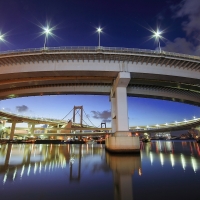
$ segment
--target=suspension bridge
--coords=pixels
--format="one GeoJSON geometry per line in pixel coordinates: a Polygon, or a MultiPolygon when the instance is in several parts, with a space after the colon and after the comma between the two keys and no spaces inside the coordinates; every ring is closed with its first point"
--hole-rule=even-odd
{"type": "Polygon", "coordinates": [[[85,111],[82,106],[74,106],[71,111],[66,114],[61,120],[56,119],[40,118],[30,117],[19,115],[17,115],[3,111],[0,111],[1,129],[1,138],[9,137],[12,141],[16,137],[39,137],[46,138],[51,137],[51,139],[62,139],[62,140],[66,139],[65,136],[88,136],[104,135],[110,133],[111,129],[106,127],[106,123],[102,123],[97,126],[90,120],[89,115],[85,111]],[[16,126],[17,123],[24,123],[25,126],[23,127],[16,126]],[[7,126],[11,123],[11,127],[7,126]]]}
{"type": "MultiPolygon", "coordinates": [[[[111,128],[106,127],[106,123],[102,122],[97,126],[93,123],[88,114],[84,110],[83,106],[75,106],[61,119],[55,119],[41,118],[31,117],[9,113],[4,111],[0,111],[0,119],[1,123],[0,132],[0,138],[6,138],[13,139],[19,137],[35,138],[58,139],[65,140],[67,136],[71,137],[78,136],[100,136],[113,134],[111,128]],[[25,126],[22,127],[16,126],[13,129],[13,124],[15,125],[18,123],[24,123],[25,126]],[[11,127],[9,126],[11,123],[11,127]]],[[[133,126],[129,127],[130,137],[136,134],[151,133],[165,132],[179,130],[195,128],[197,129],[200,124],[200,118],[194,118],[190,120],[178,121],[171,123],[159,124],[143,126],[133,126]]]]}

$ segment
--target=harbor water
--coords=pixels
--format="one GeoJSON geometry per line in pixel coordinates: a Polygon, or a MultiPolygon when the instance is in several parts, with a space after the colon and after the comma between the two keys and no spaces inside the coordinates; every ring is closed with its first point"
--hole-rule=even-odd
{"type": "Polygon", "coordinates": [[[174,141],[162,141],[157,140],[146,143],[141,143],[141,149],[140,154],[111,154],[105,151],[105,146],[102,144],[1,144],[0,149],[0,199],[5,200],[18,199],[22,200],[43,199],[51,200],[55,199],[82,200],[86,199],[105,200],[131,200],[160,199],[165,200],[190,199],[195,200],[199,199],[200,175],[200,145],[194,141],[190,140],[174,141]]]}

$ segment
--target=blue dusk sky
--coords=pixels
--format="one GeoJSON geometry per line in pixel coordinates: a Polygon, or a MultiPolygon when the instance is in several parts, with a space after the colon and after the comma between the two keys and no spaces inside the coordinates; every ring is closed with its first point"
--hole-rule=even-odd
{"type": "MultiPolygon", "coordinates": [[[[163,39],[159,41],[163,50],[194,55],[200,55],[200,1],[197,0],[105,0],[18,0],[0,0],[0,33],[4,35],[5,42],[0,41],[0,51],[12,50],[43,47],[44,43],[44,35],[41,35],[42,30],[47,24],[54,29],[52,37],[48,38],[47,47],[72,46],[98,46],[98,35],[96,31],[96,27],[103,27],[103,32],[101,35],[101,46],[112,47],[121,47],[147,49],[154,49],[158,48],[158,43],[151,39],[152,31],[159,29],[162,33],[163,39]]],[[[98,126],[103,122],[107,122],[107,126],[110,127],[110,113],[111,107],[108,96],[88,95],[57,95],[53,96],[29,97],[4,100],[0,101],[0,108],[15,113],[37,117],[45,117],[61,119],[71,119],[72,112],[67,116],[74,106],[83,106],[85,111],[84,118],[85,123],[92,125],[90,121],[92,121],[94,125],[98,126]]],[[[193,116],[200,117],[200,108],[195,106],[179,103],[160,100],[149,99],[132,97],[128,97],[129,126],[142,125],[150,125],[184,120],[193,118],[193,116]]],[[[77,113],[77,123],[79,119],[79,115],[77,113]]]]}

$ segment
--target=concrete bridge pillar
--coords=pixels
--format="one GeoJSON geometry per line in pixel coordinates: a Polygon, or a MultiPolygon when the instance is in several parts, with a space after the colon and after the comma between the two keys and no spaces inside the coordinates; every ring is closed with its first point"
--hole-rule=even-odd
{"type": "Polygon", "coordinates": [[[2,124],[4,128],[6,125],[6,120],[2,120],[2,124]]]}
{"type": "Polygon", "coordinates": [[[106,138],[106,149],[110,151],[117,152],[139,152],[140,150],[140,145],[139,138],[137,137],[133,137],[131,136],[131,132],[129,132],[128,112],[127,97],[127,87],[129,83],[130,79],[130,73],[128,72],[120,72],[117,77],[113,84],[113,88],[112,88],[110,97],[111,101],[111,106],[112,106],[111,110],[112,120],[112,132],[115,134],[111,137],[106,138]]]}
{"type": "Polygon", "coordinates": [[[118,87],[117,86],[115,95],[116,97],[116,102],[115,106],[116,110],[116,129],[115,136],[125,136],[129,134],[129,128],[128,115],[127,100],[127,96],[126,87],[118,87]]]}
{"type": "MultiPolygon", "coordinates": [[[[58,135],[60,134],[60,129],[59,131],[60,126],[61,125],[57,124],[57,131],[56,131],[58,135]]],[[[56,136],[56,139],[64,139],[64,137],[63,136],[56,136]]]]}
{"type": "Polygon", "coordinates": [[[127,97],[127,87],[130,80],[130,73],[128,72],[120,72],[118,75],[118,76],[114,82],[112,90],[111,98],[112,114],[112,129],[115,134],[115,136],[124,136],[128,134],[129,134],[128,114],[127,97]]]}
{"type": "Polygon", "coordinates": [[[10,140],[13,140],[14,138],[14,134],[16,125],[16,121],[12,121],[12,123],[10,135],[10,140]]]}
{"type": "Polygon", "coordinates": [[[116,98],[112,97],[114,98],[111,98],[111,114],[112,122],[111,120],[112,124],[112,133],[115,133],[116,131],[116,106],[115,108],[116,104],[116,98]]]}
{"type": "Polygon", "coordinates": [[[28,127],[31,135],[34,135],[35,125],[35,123],[28,123],[28,127]]]}

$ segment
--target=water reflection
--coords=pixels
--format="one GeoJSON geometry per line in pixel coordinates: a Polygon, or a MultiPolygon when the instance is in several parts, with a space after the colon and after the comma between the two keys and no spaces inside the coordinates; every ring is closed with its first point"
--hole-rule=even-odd
{"type": "Polygon", "coordinates": [[[5,145],[2,145],[0,149],[0,175],[4,174],[3,181],[4,185],[8,179],[14,181],[19,176],[21,180],[25,174],[29,176],[31,172],[34,174],[40,173],[48,171],[52,171],[56,169],[61,169],[69,167],[70,171],[69,176],[70,181],[80,181],[81,175],[81,161],[82,157],[86,157],[89,155],[98,155],[103,156],[104,153],[102,145],[98,145],[98,147],[94,147],[93,145],[76,145],[72,144],[64,145],[56,145],[48,144],[50,145],[42,144],[9,144],[5,145]]]}
{"type": "Polygon", "coordinates": [[[151,199],[160,199],[158,192],[166,195],[161,199],[181,199],[180,194],[184,197],[190,198],[192,193],[194,198],[196,193],[190,192],[198,189],[200,182],[200,148],[199,144],[193,141],[174,142],[172,141],[156,141],[149,143],[141,144],[141,151],[140,155],[116,155],[105,152],[105,147],[101,144],[90,145],[86,144],[81,145],[69,144],[57,145],[35,144],[5,144],[0,147],[0,180],[1,200],[5,200],[14,199],[17,194],[20,200],[27,199],[52,199],[61,198],[65,195],[67,199],[81,200],[79,199],[112,200],[112,199],[119,200],[142,200],[148,198],[147,194],[151,194],[151,199]],[[175,192],[179,196],[175,198],[171,195],[175,192]],[[166,193],[166,189],[172,191],[166,193]],[[28,194],[28,198],[24,193],[28,194]]]}
{"type": "Polygon", "coordinates": [[[70,181],[80,181],[81,173],[81,164],[82,150],[83,152],[82,147],[82,146],[80,143],[78,155],[78,160],[77,158],[78,162],[77,163],[78,167],[78,171],[77,175],[74,175],[73,171],[74,165],[77,164],[73,161],[75,161],[75,149],[73,148],[71,148],[69,149],[73,152],[70,152],[70,181]]]}
{"type": "Polygon", "coordinates": [[[199,144],[194,141],[184,141],[180,142],[166,141],[157,141],[149,143],[140,145],[142,150],[141,153],[141,157],[144,159],[150,160],[151,165],[155,164],[159,161],[161,166],[163,166],[166,164],[170,163],[172,168],[176,166],[180,166],[181,165],[184,171],[190,168],[192,168],[195,173],[200,167],[200,159],[199,161],[200,155],[200,148],[199,144]]]}
{"type": "Polygon", "coordinates": [[[106,159],[107,163],[112,170],[113,171],[114,183],[114,194],[115,200],[133,200],[133,191],[132,176],[135,172],[139,174],[140,175],[142,174],[141,165],[141,159],[140,155],[130,155],[116,154],[112,154],[106,153],[106,159]]]}

